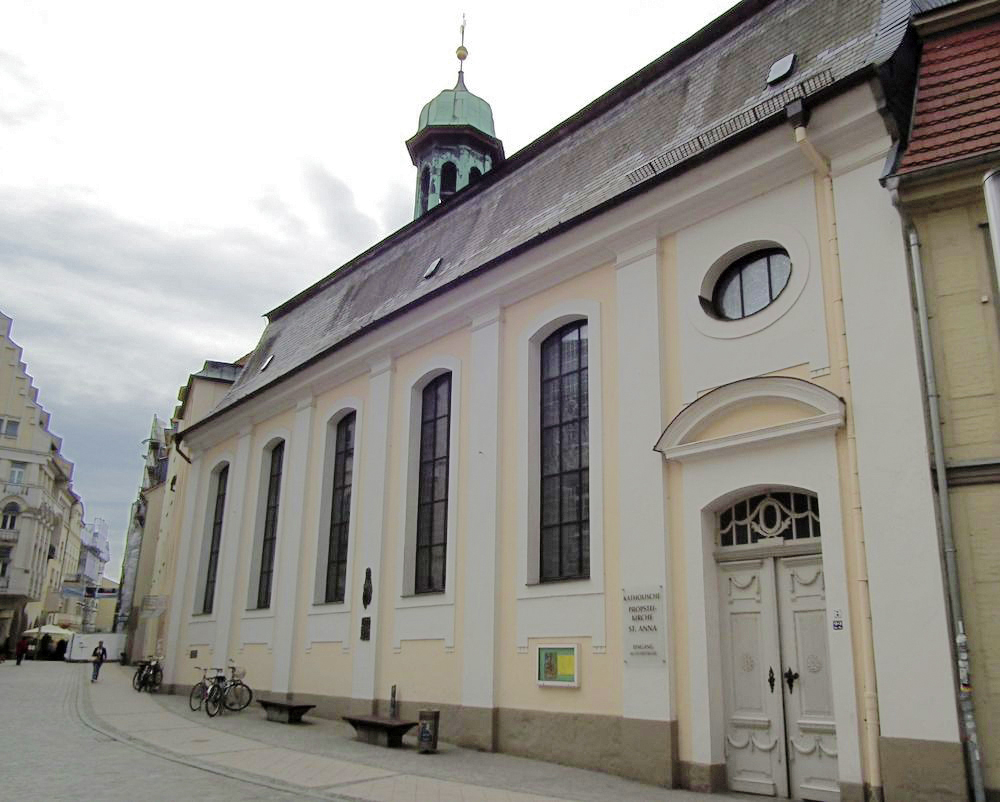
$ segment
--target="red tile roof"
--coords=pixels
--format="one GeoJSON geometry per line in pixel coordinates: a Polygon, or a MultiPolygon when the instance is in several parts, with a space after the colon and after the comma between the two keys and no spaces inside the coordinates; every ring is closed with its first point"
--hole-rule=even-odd
{"type": "Polygon", "coordinates": [[[924,46],[919,69],[914,119],[909,144],[896,173],[904,174],[1000,149],[1000,20],[993,20],[969,29],[928,38],[924,46]]]}

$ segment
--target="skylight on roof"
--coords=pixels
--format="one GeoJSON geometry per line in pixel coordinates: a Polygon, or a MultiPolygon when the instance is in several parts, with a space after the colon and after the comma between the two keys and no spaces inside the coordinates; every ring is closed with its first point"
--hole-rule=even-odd
{"type": "Polygon", "coordinates": [[[439,257],[435,259],[425,271],[423,275],[423,279],[427,279],[431,277],[436,272],[442,261],[443,258],[439,257]]]}
{"type": "Polygon", "coordinates": [[[781,58],[773,63],[767,77],[767,83],[771,85],[783,80],[791,74],[793,70],[796,56],[796,53],[790,53],[781,58]]]}

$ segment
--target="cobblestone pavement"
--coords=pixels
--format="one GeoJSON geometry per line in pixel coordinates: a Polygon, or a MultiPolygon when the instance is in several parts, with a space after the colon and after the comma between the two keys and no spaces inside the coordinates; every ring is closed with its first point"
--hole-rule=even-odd
{"type": "Polygon", "coordinates": [[[185,798],[210,801],[233,800],[294,800],[301,796],[215,774],[142,751],[94,730],[83,721],[78,711],[83,681],[89,686],[89,665],[25,661],[19,668],[12,660],[0,664],[0,751],[4,756],[0,782],[0,800],[107,800],[133,802],[137,799],[166,802],[185,798]]]}
{"type": "Polygon", "coordinates": [[[437,755],[421,755],[414,748],[390,750],[357,742],[348,724],[309,716],[303,725],[289,726],[266,721],[259,706],[213,718],[189,710],[186,696],[137,694],[130,688],[131,670],[112,663],[104,667],[99,683],[89,683],[89,665],[26,662],[19,670],[11,663],[0,665],[0,745],[7,755],[27,755],[7,763],[13,769],[7,783],[0,783],[0,796],[14,798],[78,799],[93,796],[105,799],[178,799],[181,795],[208,800],[239,799],[324,799],[375,802],[605,802],[704,802],[745,799],[742,795],[706,795],[649,786],[604,774],[506,755],[482,753],[443,744],[437,755]],[[99,794],[90,793],[95,782],[102,786],[99,794]]]}

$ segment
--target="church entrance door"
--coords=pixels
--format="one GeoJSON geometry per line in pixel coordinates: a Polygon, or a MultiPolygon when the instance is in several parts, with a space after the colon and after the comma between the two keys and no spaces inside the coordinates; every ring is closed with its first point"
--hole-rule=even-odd
{"type": "Polygon", "coordinates": [[[720,615],[726,724],[725,745],[727,773],[730,789],[765,795],[826,802],[840,799],[837,766],[837,745],[828,652],[825,593],[822,559],[818,553],[792,556],[767,556],[719,563],[720,615]]]}

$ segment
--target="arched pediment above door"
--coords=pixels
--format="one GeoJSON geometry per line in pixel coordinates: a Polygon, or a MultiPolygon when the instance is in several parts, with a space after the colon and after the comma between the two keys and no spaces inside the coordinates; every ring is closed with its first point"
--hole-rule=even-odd
{"type": "Polygon", "coordinates": [[[793,437],[836,429],[844,424],[845,404],[841,398],[812,382],[790,377],[756,377],[727,384],[706,393],[677,414],[664,431],[653,448],[669,460],[682,460],[777,439],[793,437]]]}

